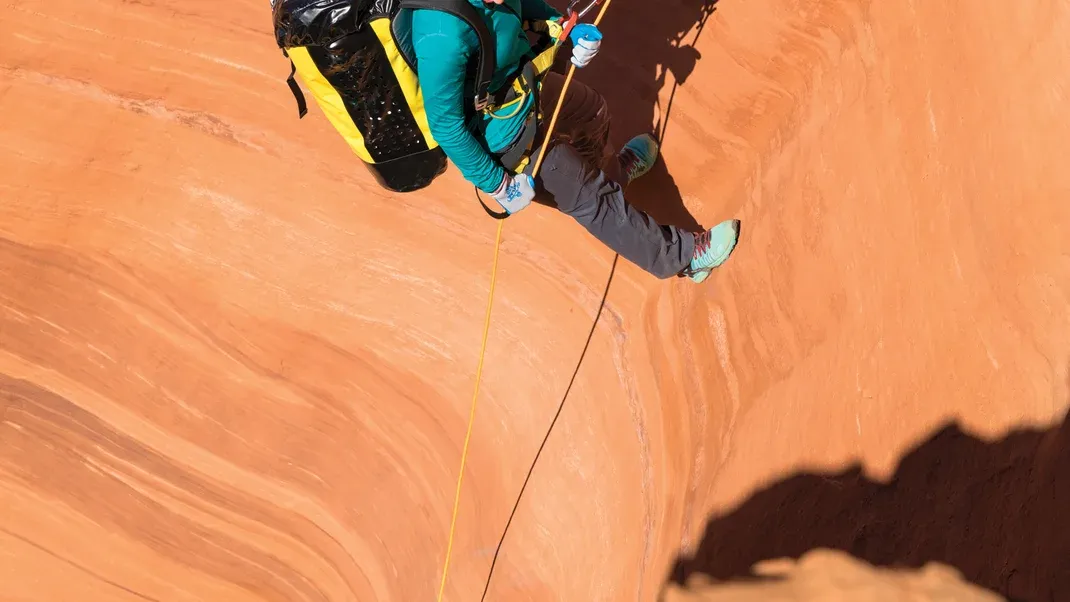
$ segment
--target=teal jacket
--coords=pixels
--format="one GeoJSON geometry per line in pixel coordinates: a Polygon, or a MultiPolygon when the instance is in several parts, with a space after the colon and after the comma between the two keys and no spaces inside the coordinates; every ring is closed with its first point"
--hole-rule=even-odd
{"type": "MultiPolygon", "coordinates": [[[[446,154],[467,180],[486,193],[493,193],[504,178],[505,170],[491,153],[501,151],[517,138],[530,109],[532,98],[528,97],[522,110],[511,118],[497,119],[483,114],[481,127],[470,129],[465,121],[465,105],[472,103],[475,81],[468,73],[469,60],[478,56],[479,44],[476,34],[465,22],[450,14],[440,11],[419,9],[412,12],[411,40],[431,133],[446,154]]],[[[488,4],[481,0],[469,0],[481,15],[496,39],[497,53],[497,67],[490,90],[497,90],[518,67],[521,59],[531,48],[520,19],[548,19],[560,17],[560,13],[543,0],[505,0],[502,5],[488,4]]],[[[516,107],[508,107],[499,111],[507,117],[515,111],[516,107]]]]}

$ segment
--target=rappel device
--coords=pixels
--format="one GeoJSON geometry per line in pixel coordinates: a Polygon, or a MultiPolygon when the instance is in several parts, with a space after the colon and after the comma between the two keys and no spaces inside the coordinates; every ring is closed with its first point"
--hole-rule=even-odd
{"type": "Polygon", "coordinates": [[[566,10],[566,16],[561,24],[563,28],[561,39],[564,39],[568,37],[573,27],[591,10],[596,6],[600,5],[605,0],[592,0],[582,9],[576,10],[576,7],[580,5],[580,0],[571,0],[566,10]]]}

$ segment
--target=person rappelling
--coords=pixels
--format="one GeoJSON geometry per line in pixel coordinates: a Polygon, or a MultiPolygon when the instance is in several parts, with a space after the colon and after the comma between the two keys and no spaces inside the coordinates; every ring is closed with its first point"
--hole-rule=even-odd
{"type": "Polygon", "coordinates": [[[566,40],[571,46],[571,62],[577,69],[589,65],[601,48],[603,34],[595,25],[576,22],[597,0],[581,11],[574,0],[565,15],[542,0],[272,0],[276,42],[293,64],[288,84],[298,100],[301,117],[308,111],[293,73],[299,73],[324,113],[385,189],[401,192],[420,190],[445,171],[447,160],[477,189],[494,199],[503,211],[484,210],[499,220],[517,214],[536,200],[568,214],[608,248],[658,278],[685,277],[700,283],[730,256],[738,240],[739,222],[731,219],[698,233],[658,222],[626,201],[625,188],[652,168],[660,150],[652,134],[637,134],[616,153],[610,142],[610,113],[603,97],[590,87],[573,80],[561,100],[564,77],[551,70],[557,51],[566,40]],[[547,121],[560,100],[559,118],[549,138],[547,121]],[[537,173],[533,173],[538,157],[543,161],[537,173]]]}

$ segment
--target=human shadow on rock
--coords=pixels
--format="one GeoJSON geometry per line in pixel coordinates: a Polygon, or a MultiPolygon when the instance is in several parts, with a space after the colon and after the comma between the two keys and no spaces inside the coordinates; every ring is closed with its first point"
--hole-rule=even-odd
{"type": "Polygon", "coordinates": [[[681,585],[695,572],[721,580],[757,578],[751,571],[754,564],[772,558],[796,558],[818,547],[838,549],[878,566],[919,568],[931,561],[955,567],[968,580],[1017,602],[1070,601],[1070,436],[1070,423],[1066,422],[1047,430],[1021,430],[991,444],[964,432],[956,425],[948,425],[903,458],[891,482],[884,484],[867,479],[857,465],[837,474],[805,473],[787,478],[757,493],[731,513],[711,519],[696,554],[678,559],[670,579],[681,585]]]}
{"type": "MultiPolygon", "coordinates": [[[[577,69],[574,78],[592,87],[604,96],[612,114],[612,140],[617,150],[636,134],[651,133],[663,143],[666,137],[673,99],[693,71],[701,55],[695,47],[715,9],[716,0],[614,0],[599,27],[605,37],[600,55],[588,67],[577,69]],[[658,96],[671,79],[672,83],[669,99],[662,105],[658,96]]],[[[671,173],[671,167],[660,158],[651,171],[627,187],[628,202],[651,215],[656,221],[694,231],[703,229],[687,208],[671,173]]],[[[564,73],[568,69],[569,51],[559,53],[555,70],[564,73]]],[[[597,8],[584,19],[593,22],[597,8]]],[[[563,9],[563,0],[554,0],[553,5],[563,9]]]]}

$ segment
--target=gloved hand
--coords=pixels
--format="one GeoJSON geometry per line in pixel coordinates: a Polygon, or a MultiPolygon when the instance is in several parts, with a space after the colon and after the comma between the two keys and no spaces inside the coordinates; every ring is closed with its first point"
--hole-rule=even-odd
{"type": "Polygon", "coordinates": [[[511,215],[523,209],[529,205],[535,195],[533,178],[525,173],[514,176],[507,172],[501,185],[491,196],[511,215]]]}
{"type": "Polygon", "coordinates": [[[600,48],[602,38],[602,34],[594,24],[581,23],[574,26],[569,33],[569,38],[573,45],[573,50],[572,63],[580,68],[587,66],[596,55],[600,48]]]}

